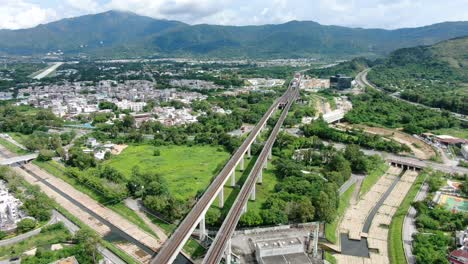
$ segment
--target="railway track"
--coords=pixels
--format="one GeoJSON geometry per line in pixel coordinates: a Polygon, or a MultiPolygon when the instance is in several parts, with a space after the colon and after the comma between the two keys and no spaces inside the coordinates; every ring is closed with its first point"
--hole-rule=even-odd
{"type": "Polygon", "coordinates": [[[291,83],[290,86],[283,96],[276,100],[275,101],[250,133],[247,138],[230,159],[222,170],[208,188],[189,213],[184,219],[176,230],[163,246],[157,255],[152,259],[151,264],[165,264],[173,262],[176,256],[188,239],[203,215],[204,215],[211,205],[219,191],[224,186],[230,175],[253,142],[271,116],[290,93],[291,87],[291,83]]]}
{"type": "Polygon", "coordinates": [[[255,185],[259,174],[262,170],[265,162],[267,162],[268,157],[282,125],[287,116],[290,108],[298,95],[298,91],[294,88],[290,88],[287,96],[283,98],[287,103],[279,119],[266,142],[264,147],[240,192],[235,201],[214,240],[203,262],[205,264],[218,264],[221,260],[226,249],[226,247],[234,231],[247,203],[255,185]]]}

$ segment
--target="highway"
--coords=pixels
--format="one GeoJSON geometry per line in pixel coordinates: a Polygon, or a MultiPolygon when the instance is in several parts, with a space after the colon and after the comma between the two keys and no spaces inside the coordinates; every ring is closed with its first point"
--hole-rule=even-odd
{"type": "Polygon", "coordinates": [[[152,264],[163,264],[172,263],[202,218],[211,205],[219,191],[223,188],[232,171],[234,171],[237,165],[256,138],[271,116],[277,109],[282,101],[289,93],[289,87],[288,91],[279,99],[275,101],[250,133],[246,139],[226,164],[195,205],[168,240],[164,244],[156,256],[151,261],[152,264]]]}
{"type": "MultiPolygon", "coordinates": [[[[381,91],[385,93],[387,92],[383,90],[383,89],[369,82],[367,78],[367,75],[371,68],[368,68],[357,74],[356,78],[355,79],[358,84],[362,87],[366,87],[367,86],[381,91]]],[[[443,111],[439,108],[435,108],[425,105],[410,101],[404,99],[394,94],[390,94],[394,99],[400,100],[413,105],[431,109],[439,112],[443,111]]],[[[467,122],[468,122],[468,119],[463,115],[455,112],[451,112],[447,110],[443,110],[449,112],[452,116],[462,121],[467,122]]]]}
{"type": "Polygon", "coordinates": [[[255,187],[259,173],[261,173],[265,163],[267,161],[268,157],[282,125],[287,116],[289,110],[296,98],[298,94],[297,88],[292,88],[288,89],[288,94],[283,97],[282,100],[287,103],[280,117],[265,144],[255,164],[229,212],[209,249],[203,262],[205,264],[218,264],[223,256],[227,246],[241,216],[245,211],[249,197],[253,191],[255,193],[255,187]]]}

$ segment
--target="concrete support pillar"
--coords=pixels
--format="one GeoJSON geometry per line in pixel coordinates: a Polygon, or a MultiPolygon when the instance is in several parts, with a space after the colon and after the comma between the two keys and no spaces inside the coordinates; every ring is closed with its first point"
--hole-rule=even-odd
{"type": "Polygon", "coordinates": [[[265,159],[263,167],[265,169],[267,169],[268,165],[268,159],[265,159]]]}
{"type": "Polygon", "coordinates": [[[242,211],[244,211],[241,213],[246,213],[247,211],[247,202],[244,206],[242,211]]]}
{"type": "Polygon", "coordinates": [[[231,173],[231,187],[235,187],[236,185],[235,171],[234,169],[231,173]]]}
{"type": "Polygon", "coordinates": [[[270,147],[268,155],[268,159],[271,160],[272,158],[272,150],[270,147]]]}
{"type": "Polygon", "coordinates": [[[255,201],[256,197],[256,186],[254,183],[252,190],[251,189],[250,199],[253,201],[255,201]]]}
{"type": "Polygon", "coordinates": [[[257,180],[258,183],[262,183],[263,179],[262,170],[260,170],[258,175],[257,180]]]}
{"type": "Polygon", "coordinates": [[[224,188],[220,188],[222,189],[219,191],[218,197],[219,203],[219,207],[222,208],[224,207],[224,188]]]}
{"type": "Polygon", "coordinates": [[[251,146],[249,146],[247,150],[247,154],[248,158],[251,158],[251,146]]]}
{"type": "Polygon", "coordinates": [[[231,264],[231,255],[232,251],[231,246],[231,239],[228,239],[227,241],[225,253],[225,263],[227,264],[231,264]]]}
{"type": "Polygon", "coordinates": [[[244,156],[242,156],[242,158],[240,160],[240,170],[243,171],[244,171],[244,156]]]}
{"type": "Polygon", "coordinates": [[[205,240],[207,233],[205,223],[205,216],[203,216],[199,223],[200,236],[200,240],[203,241],[205,240]]]}

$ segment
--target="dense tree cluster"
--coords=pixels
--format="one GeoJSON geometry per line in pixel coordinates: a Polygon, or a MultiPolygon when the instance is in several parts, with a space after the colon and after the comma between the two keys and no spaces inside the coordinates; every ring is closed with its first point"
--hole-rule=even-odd
{"type": "Polygon", "coordinates": [[[394,92],[399,91],[401,98],[433,107],[440,108],[464,114],[468,114],[468,95],[466,91],[465,85],[468,81],[468,72],[463,67],[453,66],[458,64],[457,60],[464,60],[457,55],[450,58],[451,64],[439,59],[431,47],[414,47],[395,51],[391,55],[384,63],[375,67],[369,74],[369,79],[378,86],[390,92],[394,92]]]}
{"type": "Polygon", "coordinates": [[[412,134],[418,134],[430,130],[463,126],[467,126],[467,124],[461,124],[460,121],[454,118],[448,112],[439,112],[422,107],[415,106],[395,99],[378,91],[369,90],[364,94],[350,97],[354,108],[345,115],[345,120],[352,123],[359,123],[396,128],[403,127],[405,132],[412,134]]]}
{"type": "Polygon", "coordinates": [[[24,134],[31,134],[36,131],[47,131],[49,126],[53,126],[57,127],[62,126],[63,120],[57,117],[49,110],[42,109],[37,111],[33,114],[28,114],[20,111],[21,109],[17,107],[8,105],[0,107],[0,131],[5,132],[18,132],[24,134]]]}
{"type": "Polygon", "coordinates": [[[407,147],[392,140],[386,140],[380,136],[376,135],[371,135],[361,131],[357,130],[349,130],[345,132],[329,127],[327,123],[324,120],[320,119],[310,124],[303,126],[302,129],[305,136],[317,136],[323,139],[350,144],[355,144],[367,148],[396,153],[409,150],[407,147]]]}

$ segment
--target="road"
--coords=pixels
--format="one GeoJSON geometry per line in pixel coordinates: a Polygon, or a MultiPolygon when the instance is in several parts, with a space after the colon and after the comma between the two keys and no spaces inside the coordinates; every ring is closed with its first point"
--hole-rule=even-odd
{"type": "MultiPolygon", "coordinates": [[[[403,237],[403,243],[406,259],[408,264],[415,264],[416,260],[412,252],[412,243],[413,239],[412,236],[417,233],[417,229],[415,223],[415,218],[417,213],[416,209],[411,205],[404,220],[402,233],[403,237]]],[[[427,196],[429,187],[428,184],[424,183],[413,201],[420,201],[424,200],[427,196]]]]}
{"type": "MultiPolygon", "coordinates": [[[[361,152],[362,150],[365,155],[377,155],[381,156],[384,160],[396,160],[417,165],[421,167],[429,167],[433,169],[448,173],[454,173],[462,175],[468,174],[468,168],[461,167],[448,164],[443,164],[430,161],[426,160],[422,160],[414,158],[402,156],[390,153],[374,150],[361,148],[361,152]]],[[[345,149],[346,145],[341,143],[336,143],[324,142],[326,145],[331,144],[336,148],[340,150],[345,149]]]]}
{"type": "MultiPolygon", "coordinates": [[[[227,247],[230,247],[229,243],[234,231],[241,216],[246,209],[247,203],[252,192],[255,192],[255,186],[259,175],[262,171],[275,141],[282,125],[287,116],[290,108],[296,99],[298,94],[297,90],[294,86],[290,86],[287,93],[282,98],[288,103],[283,110],[280,117],[277,122],[265,144],[261,152],[248,176],[248,177],[224,221],[208,251],[203,261],[204,264],[218,264],[223,256],[227,247]]],[[[230,259],[230,248],[228,248],[228,256],[230,259]]]]}
{"type": "Polygon", "coordinates": [[[63,64],[63,62],[57,62],[42,71],[36,75],[31,78],[39,80],[41,79],[48,76],[50,74],[63,64]]]}
{"type": "MultiPolygon", "coordinates": [[[[373,84],[368,81],[367,76],[368,72],[372,69],[369,68],[357,74],[356,78],[355,79],[358,84],[362,87],[364,87],[368,86],[386,93],[387,92],[373,84]]],[[[410,101],[401,98],[394,93],[393,93],[389,95],[393,97],[394,98],[416,106],[419,106],[430,109],[440,112],[442,112],[443,111],[439,108],[435,108],[425,105],[410,101]]],[[[449,112],[452,116],[462,121],[468,122],[468,119],[463,115],[455,112],[451,112],[447,110],[443,110],[449,112]]]]}
{"type": "Polygon", "coordinates": [[[343,183],[339,189],[339,194],[341,195],[349,189],[352,185],[360,180],[362,181],[365,177],[366,175],[351,174],[351,177],[344,183],[343,183]]]}

